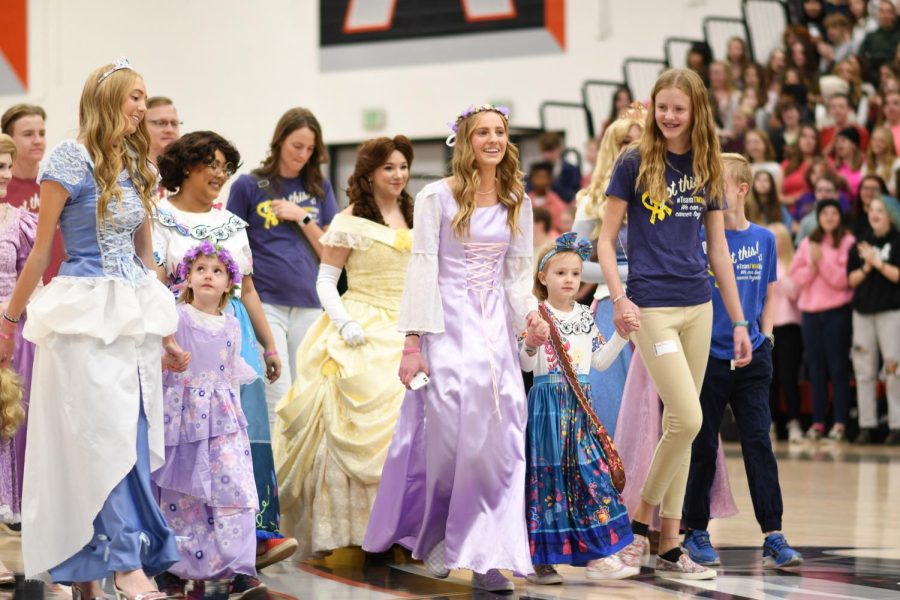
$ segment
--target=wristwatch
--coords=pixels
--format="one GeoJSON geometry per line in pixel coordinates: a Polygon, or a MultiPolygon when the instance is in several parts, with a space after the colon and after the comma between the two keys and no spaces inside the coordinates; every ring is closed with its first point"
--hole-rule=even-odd
{"type": "Polygon", "coordinates": [[[307,212],[301,220],[300,222],[302,226],[305,226],[309,224],[313,219],[312,215],[308,212],[307,212]]]}

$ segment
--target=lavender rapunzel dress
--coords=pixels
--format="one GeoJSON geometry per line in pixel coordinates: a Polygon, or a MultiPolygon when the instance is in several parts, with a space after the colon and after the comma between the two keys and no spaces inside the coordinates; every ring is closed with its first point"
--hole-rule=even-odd
{"type": "MultiPolygon", "coordinates": [[[[21,378],[23,391],[22,404],[26,414],[26,420],[12,439],[6,440],[0,439],[0,521],[7,523],[18,523],[21,519],[21,498],[23,481],[29,395],[34,354],[34,345],[22,337],[24,322],[23,318],[17,328],[12,368],[21,378]]],[[[6,204],[4,219],[0,226],[0,301],[7,303],[15,287],[17,279],[34,243],[37,220],[37,215],[6,204]]]]}
{"type": "Polygon", "coordinates": [[[511,236],[505,208],[500,204],[475,210],[469,236],[464,241],[454,234],[451,223],[458,207],[445,180],[427,185],[416,198],[413,251],[401,306],[399,329],[422,332],[421,349],[430,371],[431,384],[405,395],[362,548],[378,553],[397,543],[412,549],[414,557],[424,557],[443,540],[446,566],[484,573],[495,567],[525,574],[533,571],[524,516],[526,399],[519,367],[515,333],[524,329],[524,317],[537,306],[530,292],[532,281],[532,213],[527,198],[520,209],[517,236],[511,236]]]}

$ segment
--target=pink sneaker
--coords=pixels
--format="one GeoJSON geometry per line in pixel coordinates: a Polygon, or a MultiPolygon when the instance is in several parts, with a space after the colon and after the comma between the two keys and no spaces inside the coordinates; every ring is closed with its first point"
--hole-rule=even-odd
{"type": "Polygon", "coordinates": [[[674,562],[666,560],[659,556],[656,557],[655,576],[672,577],[683,579],[698,580],[711,579],[717,577],[717,572],[713,569],[705,567],[696,563],[690,558],[686,552],[682,552],[678,560],[674,562]]]}
{"type": "Polygon", "coordinates": [[[612,555],[601,559],[596,559],[588,562],[586,569],[586,577],[591,580],[615,580],[622,579],[634,576],[640,574],[640,568],[628,566],[616,555],[612,555]]]}
{"type": "Polygon", "coordinates": [[[650,558],[650,544],[648,538],[641,535],[635,534],[633,542],[621,550],[616,555],[626,566],[640,569],[641,565],[647,565],[650,558]]]}

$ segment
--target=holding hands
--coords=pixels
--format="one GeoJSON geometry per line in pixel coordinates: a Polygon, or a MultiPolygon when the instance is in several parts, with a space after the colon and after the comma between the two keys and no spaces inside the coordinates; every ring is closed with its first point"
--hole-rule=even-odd
{"type": "Polygon", "coordinates": [[[537,311],[532,311],[526,317],[526,334],[524,343],[531,348],[537,348],[545,344],[549,338],[549,325],[542,319],[537,311]]]}
{"type": "Polygon", "coordinates": [[[613,310],[614,314],[613,319],[614,324],[617,331],[623,338],[628,339],[631,333],[640,329],[640,309],[630,299],[623,295],[618,300],[613,302],[613,310]]]}
{"type": "Polygon", "coordinates": [[[164,351],[163,362],[163,368],[175,372],[182,372],[186,370],[191,358],[191,353],[183,350],[176,341],[174,335],[170,335],[163,339],[163,347],[164,351]]]}

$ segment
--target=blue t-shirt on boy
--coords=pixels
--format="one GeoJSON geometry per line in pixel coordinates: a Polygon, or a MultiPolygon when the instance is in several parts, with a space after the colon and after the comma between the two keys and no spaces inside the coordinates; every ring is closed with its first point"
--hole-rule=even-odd
{"type": "Polygon", "coordinates": [[[694,195],[693,158],[692,150],[682,155],[666,152],[665,176],[668,187],[668,203],[653,199],[641,188],[635,189],[641,159],[638,149],[629,149],[621,156],[614,169],[606,194],[627,201],[628,233],[629,245],[627,249],[629,269],[627,281],[628,295],[638,307],[667,307],[700,305],[710,300],[706,261],[700,246],[700,230],[706,210],[720,210],[719,205],[707,199],[705,190],[701,190],[700,195],[694,195]]]}
{"type": "MultiPolygon", "coordinates": [[[[292,223],[278,220],[270,211],[271,198],[251,175],[241,175],[232,185],[226,209],[248,222],[248,236],[253,262],[253,277],[254,285],[263,303],[296,307],[316,308],[320,305],[315,287],[318,271],[318,263],[309,245],[301,238],[302,234],[292,223]]],[[[324,197],[320,198],[309,195],[299,177],[290,179],[273,178],[273,184],[281,197],[306,209],[322,228],[330,224],[338,209],[331,184],[327,179],[323,181],[324,197]]]]}
{"type": "MultiPolygon", "coordinates": [[[[746,230],[726,230],[725,233],[733,264],[738,293],[745,318],[749,322],[748,333],[754,351],[762,345],[766,339],[760,328],[760,322],[767,295],[768,284],[776,281],[776,269],[777,259],[774,234],[766,228],[751,223],[746,230]]],[[[709,285],[712,291],[713,313],[713,323],[710,355],[715,358],[725,360],[734,359],[734,347],[732,321],[726,309],[714,277],[709,273],[709,285]]],[[[705,230],[700,233],[704,241],[702,248],[706,249],[705,230]]]]}

